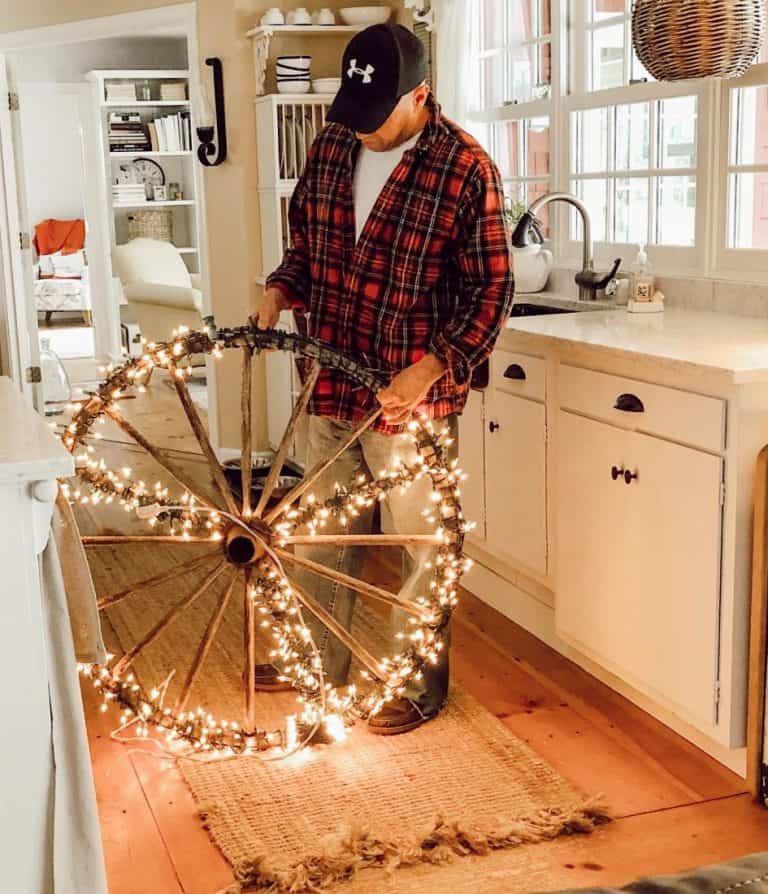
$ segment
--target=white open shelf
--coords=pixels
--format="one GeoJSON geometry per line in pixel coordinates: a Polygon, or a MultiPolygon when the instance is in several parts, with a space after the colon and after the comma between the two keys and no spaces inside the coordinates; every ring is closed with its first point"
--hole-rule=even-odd
{"type": "Polygon", "coordinates": [[[362,25],[312,25],[260,25],[246,32],[246,37],[254,37],[259,35],[300,34],[308,36],[313,35],[345,34],[357,33],[367,27],[362,25]]]}
{"type": "Polygon", "coordinates": [[[138,157],[188,157],[193,155],[192,150],[178,151],[154,151],[133,150],[129,151],[113,151],[108,153],[111,158],[138,157]]]}
{"type": "Polygon", "coordinates": [[[193,206],[197,203],[193,200],[148,200],[144,202],[123,204],[125,203],[113,203],[114,209],[130,209],[143,208],[162,207],[193,206]]]}
{"type": "MultiPolygon", "coordinates": [[[[141,150],[122,151],[109,149],[109,112],[120,110],[140,112],[143,124],[158,116],[192,112],[190,75],[188,70],[112,70],[91,71],[87,77],[93,85],[93,99],[100,127],[102,170],[99,174],[99,181],[109,213],[110,242],[113,246],[127,242],[132,212],[157,210],[172,213],[172,239],[191,273],[199,273],[205,257],[204,247],[200,241],[202,226],[200,203],[202,199],[199,166],[195,163],[195,149],[171,151],[141,150]],[[154,158],[163,169],[167,183],[178,182],[185,198],[177,199],[118,202],[112,196],[112,183],[121,162],[127,163],[136,158],[154,158]],[[106,100],[106,84],[132,83],[138,84],[149,81],[151,85],[151,100],[106,100]],[[184,83],[187,99],[168,100],[159,98],[161,82],[184,83]]],[[[192,138],[195,133],[194,121],[190,121],[192,138]]]]}
{"type": "Polygon", "coordinates": [[[100,106],[107,108],[125,108],[172,107],[189,107],[191,101],[187,100],[128,100],[124,102],[118,101],[103,101],[100,106]]]}

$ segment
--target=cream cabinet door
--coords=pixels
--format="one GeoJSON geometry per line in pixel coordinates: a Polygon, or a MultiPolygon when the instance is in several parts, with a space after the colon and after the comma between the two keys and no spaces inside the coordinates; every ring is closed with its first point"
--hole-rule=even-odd
{"type": "Polygon", "coordinates": [[[645,694],[665,700],[698,726],[716,724],[716,700],[720,583],[722,459],[646,435],[620,429],[562,411],[558,431],[558,458],[556,623],[559,632],[584,647],[589,655],[645,694]]]}
{"type": "Polygon", "coordinates": [[[484,540],[486,535],[485,475],[484,395],[482,391],[471,390],[464,411],[459,419],[459,431],[458,446],[460,467],[467,476],[461,487],[461,501],[463,514],[466,520],[476,524],[470,536],[477,540],[484,540]]]}
{"type": "Polygon", "coordinates": [[[544,404],[494,390],[486,416],[486,535],[488,549],[500,557],[544,576],[547,570],[546,444],[546,413],[544,404]]]}

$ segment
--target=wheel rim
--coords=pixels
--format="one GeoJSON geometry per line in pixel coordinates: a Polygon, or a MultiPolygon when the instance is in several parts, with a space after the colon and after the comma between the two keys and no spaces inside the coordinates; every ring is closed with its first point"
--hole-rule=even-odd
{"type": "MultiPolygon", "coordinates": [[[[322,367],[336,369],[375,393],[383,383],[376,374],[320,342],[292,333],[243,327],[196,332],[178,331],[170,342],[146,345],[144,354],[110,371],[97,390],[78,406],[61,439],[75,456],[78,489],[67,488],[70,498],[97,505],[115,501],[142,517],[160,534],[84,536],[85,545],[134,542],[211,544],[212,552],[191,563],[204,575],[198,587],[178,602],[140,641],[109,665],[82,668],[108,700],[119,703],[125,722],[136,722],[142,735],[152,725],[165,732],[168,741],[183,741],[204,752],[243,754],[270,751],[286,755],[308,739],[320,723],[336,733],[355,718],[374,714],[440,655],[446,627],[457,601],[458,580],[467,563],[461,553],[466,526],[459,501],[460,469],[445,457],[446,439],[429,420],[412,419],[408,427],[416,449],[416,462],[344,485],[328,498],[313,501],[310,489],[319,476],[375,422],[382,410],[377,407],[354,429],[335,456],[305,472],[304,478],[279,499],[272,499],[288,448],[322,367]],[[326,535],[336,544],[400,546],[419,542],[435,548],[430,591],[405,604],[396,594],[316,564],[290,551],[297,545],[323,542],[322,526],[327,518],[337,520],[425,477],[432,484],[434,535],[326,535]],[[237,501],[211,446],[186,384],[192,355],[207,354],[217,357],[235,348],[242,353],[241,501],[237,501]],[[251,504],[252,426],[250,392],[252,354],[264,350],[284,350],[312,363],[258,500],[251,504]],[[156,366],[167,370],[211,473],[217,492],[215,500],[201,493],[198,485],[161,450],[153,445],[120,411],[120,401],[138,391],[156,366]],[[387,658],[377,659],[335,621],[294,578],[300,568],[337,581],[366,596],[404,609],[411,615],[412,627],[408,646],[387,658]],[[240,723],[222,722],[205,709],[185,710],[190,691],[197,680],[238,582],[243,585],[245,610],[244,720],[240,723]],[[231,578],[217,600],[175,706],[164,705],[162,686],[146,688],[131,669],[134,660],[223,576],[231,578]],[[268,620],[275,646],[271,660],[298,691],[303,708],[300,717],[289,716],[279,729],[261,729],[256,722],[253,694],[256,616],[268,620]],[[183,491],[175,500],[167,486],[150,487],[110,468],[89,441],[95,422],[109,418],[156,461],[183,491]],[[363,665],[373,685],[366,694],[352,686],[336,690],[325,684],[319,653],[304,619],[308,611],[345,644],[363,665]]],[[[147,579],[99,600],[100,610],[167,582],[174,571],[147,579]]]]}

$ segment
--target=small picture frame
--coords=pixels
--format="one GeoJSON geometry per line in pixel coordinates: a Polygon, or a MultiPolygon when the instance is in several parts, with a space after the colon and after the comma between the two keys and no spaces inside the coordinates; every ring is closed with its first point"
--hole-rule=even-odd
{"type": "Polygon", "coordinates": [[[168,189],[168,199],[174,201],[180,200],[182,197],[182,193],[178,182],[171,182],[167,185],[168,189]]]}
{"type": "Polygon", "coordinates": [[[168,200],[168,189],[166,185],[154,185],[153,190],[153,199],[156,201],[164,201],[168,200]]]}

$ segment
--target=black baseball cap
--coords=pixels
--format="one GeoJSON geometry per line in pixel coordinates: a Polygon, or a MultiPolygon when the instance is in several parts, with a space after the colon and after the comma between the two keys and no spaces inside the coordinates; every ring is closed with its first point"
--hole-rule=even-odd
{"type": "Polygon", "coordinates": [[[327,121],[339,123],[359,133],[371,133],[377,130],[391,114],[400,98],[423,82],[427,76],[427,61],[423,45],[413,33],[402,25],[379,24],[368,27],[352,38],[344,51],[341,74],[342,84],[326,117],[327,121]]]}

